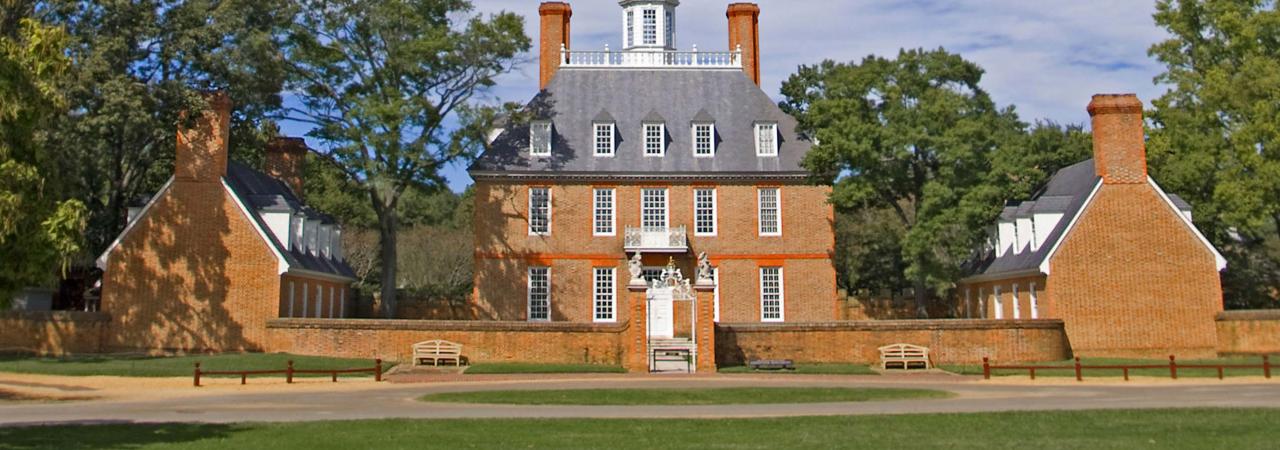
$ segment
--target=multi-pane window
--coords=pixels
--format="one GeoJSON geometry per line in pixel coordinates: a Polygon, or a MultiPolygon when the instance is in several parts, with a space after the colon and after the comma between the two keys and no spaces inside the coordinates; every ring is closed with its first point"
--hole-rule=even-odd
{"type": "Polygon", "coordinates": [[[626,47],[630,47],[634,45],[634,11],[629,9],[626,13],[626,33],[626,47]]]}
{"type": "Polygon", "coordinates": [[[641,278],[647,282],[651,282],[660,279],[664,269],[660,267],[642,267],[642,273],[641,278]]]}
{"type": "Polygon", "coordinates": [[[665,22],[664,26],[665,30],[665,46],[670,47],[674,47],[674,16],[672,10],[667,10],[665,16],[665,22]]]}
{"type": "Polygon", "coordinates": [[[663,188],[645,188],[641,190],[642,222],[642,230],[659,231],[664,231],[668,228],[667,213],[667,189],[663,188]]]}
{"type": "Polygon", "coordinates": [[[594,150],[595,156],[614,156],[614,139],[615,135],[614,128],[614,124],[610,123],[595,123],[594,128],[595,143],[594,150]]]}
{"type": "Polygon", "coordinates": [[[528,320],[533,321],[550,321],[550,269],[547,267],[530,267],[528,270],[528,320]]]}
{"type": "Polygon", "coordinates": [[[714,188],[695,188],[694,193],[695,235],[700,235],[711,236],[716,234],[716,192],[714,188]]]}
{"type": "Polygon", "coordinates": [[[608,268],[594,268],[594,321],[610,322],[615,321],[615,308],[616,300],[615,277],[615,268],[610,267],[608,268]]]}
{"type": "Polygon", "coordinates": [[[1020,302],[1018,294],[1018,284],[1014,283],[1012,286],[1012,301],[1013,319],[1020,319],[1021,317],[1020,305],[1019,304],[1020,302]]]}
{"type": "Polygon", "coordinates": [[[289,290],[289,296],[288,317],[295,317],[294,309],[295,299],[295,286],[293,281],[288,282],[289,290]]]}
{"type": "Polygon", "coordinates": [[[783,278],[781,267],[760,267],[761,304],[761,314],[762,321],[780,321],[784,320],[783,308],[784,308],[783,278]]]}
{"type": "Polygon", "coordinates": [[[780,208],[779,189],[775,187],[773,188],[760,188],[758,192],[758,211],[759,233],[762,236],[776,236],[781,235],[781,227],[780,208]]]}
{"type": "Polygon", "coordinates": [[[544,187],[534,187],[529,189],[529,233],[532,235],[544,235],[550,233],[551,221],[551,199],[550,188],[544,187]]]}
{"type": "Polygon", "coordinates": [[[593,201],[594,207],[593,216],[594,220],[593,227],[593,234],[599,236],[610,236],[615,235],[615,224],[614,203],[615,190],[610,188],[596,188],[593,193],[593,201]]]}
{"type": "Polygon", "coordinates": [[[657,43],[657,11],[654,9],[645,9],[643,12],[643,43],[646,45],[653,45],[657,43]]]}
{"type": "Polygon", "coordinates": [[[530,126],[530,154],[536,156],[547,156],[551,155],[552,138],[552,123],[548,121],[533,121],[530,126]]]}
{"type": "Polygon", "coordinates": [[[755,125],[756,137],[756,150],[758,156],[776,156],[778,152],[777,143],[777,127],[776,123],[758,123],[755,125]]]}
{"type": "Polygon", "coordinates": [[[1036,291],[1036,283],[1030,283],[1028,291],[1029,295],[1030,304],[1031,312],[1031,319],[1038,319],[1038,301],[1036,291]]]}
{"type": "Polygon", "coordinates": [[[693,124],[693,144],[695,157],[709,157],[714,155],[714,124],[693,124]]]}
{"type": "Polygon", "coordinates": [[[644,152],[645,156],[663,156],[665,151],[664,132],[664,124],[658,124],[650,123],[643,125],[644,143],[644,152]]]}
{"type": "Polygon", "coordinates": [[[1001,297],[1001,290],[999,286],[993,286],[993,297],[994,319],[1004,319],[1003,306],[1003,301],[1001,297]]]}

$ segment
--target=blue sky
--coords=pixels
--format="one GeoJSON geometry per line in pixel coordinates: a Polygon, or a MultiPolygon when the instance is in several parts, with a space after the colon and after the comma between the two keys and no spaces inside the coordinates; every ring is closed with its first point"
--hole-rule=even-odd
{"type": "MultiPolygon", "coordinates": [[[[762,89],[777,99],[780,85],[798,66],[828,59],[843,61],[859,60],[870,54],[894,56],[900,48],[945,48],[979,64],[987,71],[982,84],[1000,106],[1015,105],[1023,120],[1048,119],[1062,123],[1086,123],[1085,107],[1093,93],[1134,92],[1146,103],[1165,90],[1151,81],[1162,70],[1160,65],[1147,56],[1147,48],[1167,35],[1153,23],[1154,0],[1083,0],[1059,1],[1033,0],[759,0],[762,89]]],[[[525,16],[525,31],[536,43],[523,66],[501,78],[497,87],[487,94],[485,101],[527,101],[537,90],[536,44],[538,36],[537,0],[473,0],[478,13],[509,11],[525,16]]],[[[701,51],[727,50],[726,0],[683,0],[677,11],[677,48],[687,49],[696,44],[701,51]]],[[[614,0],[572,0],[572,48],[583,50],[621,47],[622,10],[614,0]]],[[[452,189],[459,191],[471,183],[462,165],[454,165],[444,171],[452,189]]],[[[307,129],[296,124],[283,124],[286,134],[303,135],[307,129]]]]}

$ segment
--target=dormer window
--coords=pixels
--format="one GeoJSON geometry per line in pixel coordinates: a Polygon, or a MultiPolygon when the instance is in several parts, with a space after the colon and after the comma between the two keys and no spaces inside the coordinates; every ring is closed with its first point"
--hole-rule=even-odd
{"type": "Polygon", "coordinates": [[[665,153],[665,125],[661,123],[646,123],[643,125],[644,147],[644,156],[649,157],[662,157],[665,153]]]}
{"type": "Polygon", "coordinates": [[[714,123],[694,123],[692,129],[694,157],[710,157],[714,156],[714,123]]]}
{"type": "Polygon", "coordinates": [[[593,125],[594,131],[594,155],[601,157],[612,157],[615,153],[615,124],[611,123],[596,123],[593,125]]]}
{"type": "Polygon", "coordinates": [[[530,126],[530,154],[533,156],[550,156],[552,144],[552,123],[549,121],[533,121],[530,126]]]}
{"type": "Polygon", "coordinates": [[[778,152],[777,124],[772,122],[760,122],[755,124],[755,128],[756,140],[755,138],[757,156],[777,156],[778,152]]]}

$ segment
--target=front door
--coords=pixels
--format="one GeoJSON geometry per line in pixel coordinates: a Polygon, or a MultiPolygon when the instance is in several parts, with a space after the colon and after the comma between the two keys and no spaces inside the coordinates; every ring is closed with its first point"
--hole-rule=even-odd
{"type": "Polygon", "coordinates": [[[648,290],[648,338],[673,338],[674,332],[673,322],[674,316],[672,287],[652,288],[648,290]]]}

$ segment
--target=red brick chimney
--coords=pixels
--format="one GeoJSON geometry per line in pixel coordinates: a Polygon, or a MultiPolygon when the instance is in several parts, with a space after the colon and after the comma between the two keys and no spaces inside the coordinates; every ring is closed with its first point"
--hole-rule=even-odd
{"type": "Polygon", "coordinates": [[[569,48],[570,42],[570,20],[572,13],[570,5],[565,2],[542,2],[539,8],[540,22],[539,58],[540,62],[540,89],[544,89],[553,77],[561,64],[561,47],[569,48]]]}
{"type": "Polygon", "coordinates": [[[280,180],[290,187],[299,200],[303,200],[303,180],[306,156],[308,149],[303,138],[275,137],[267,144],[264,166],[264,171],[269,175],[280,180]]]}
{"type": "Polygon", "coordinates": [[[752,81],[760,86],[759,42],[758,23],[760,10],[759,6],[753,3],[733,3],[728,5],[726,15],[728,19],[729,50],[734,51],[741,47],[743,70],[752,81]]]}
{"type": "Polygon", "coordinates": [[[208,107],[195,118],[191,128],[186,128],[188,113],[181,114],[176,139],[175,170],[174,174],[176,181],[207,182],[216,182],[226,175],[228,156],[228,144],[231,101],[225,92],[219,91],[204,95],[208,107]]]}
{"type": "Polygon", "coordinates": [[[1088,108],[1092,121],[1095,168],[1098,175],[1102,177],[1105,184],[1122,184],[1145,183],[1147,179],[1142,103],[1135,94],[1099,94],[1093,96],[1088,108]]]}

